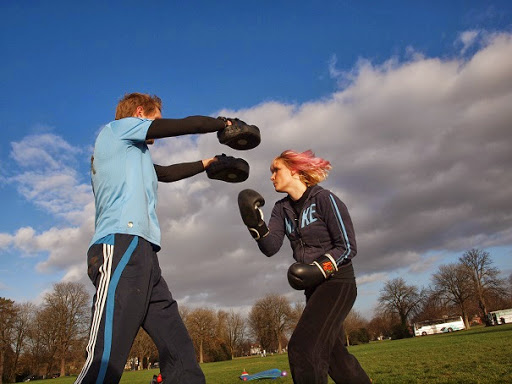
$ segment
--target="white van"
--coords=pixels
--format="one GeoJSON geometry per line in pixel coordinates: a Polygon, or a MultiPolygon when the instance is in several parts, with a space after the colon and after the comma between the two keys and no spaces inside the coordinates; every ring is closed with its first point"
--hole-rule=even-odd
{"type": "Polygon", "coordinates": [[[488,316],[490,323],[490,324],[495,325],[510,323],[512,323],[512,309],[503,309],[501,310],[493,311],[489,312],[487,316],[488,316]]]}
{"type": "Polygon", "coordinates": [[[461,316],[455,316],[442,319],[430,320],[420,322],[413,324],[414,332],[414,336],[424,336],[439,333],[447,333],[451,332],[465,329],[465,325],[463,320],[461,316]]]}

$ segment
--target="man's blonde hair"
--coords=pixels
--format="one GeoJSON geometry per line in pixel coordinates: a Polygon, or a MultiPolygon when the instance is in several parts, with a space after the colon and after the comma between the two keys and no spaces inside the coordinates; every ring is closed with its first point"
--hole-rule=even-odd
{"type": "Polygon", "coordinates": [[[125,95],[119,102],[116,109],[115,119],[118,120],[127,117],[132,117],[135,113],[138,106],[142,107],[146,115],[150,115],[156,112],[156,110],[161,111],[162,107],[162,101],[158,96],[154,95],[145,94],[139,93],[130,93],[125,95]]]}

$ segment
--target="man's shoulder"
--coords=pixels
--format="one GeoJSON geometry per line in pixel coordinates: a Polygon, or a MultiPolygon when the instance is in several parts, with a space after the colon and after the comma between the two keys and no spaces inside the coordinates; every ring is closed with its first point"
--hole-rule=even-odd
{"type": "Polygon", "coordinates": [[[114,120],[105,125],[105,127],[109,127],[113,129],[117,129],[130,128],[138,125],[145,121],[149,121],[146,119],[142,119],[134,117],[125,117],[127,118],[117,119],[119,120],[114,120]]]}
{"type": "Polygon", "coordinates": [[[106,136],[110,135],[114,137],[118,138],[122,140],[145,141],[146,137],[147,131],[153,120],[137,118],[135,117],[128,117],[121,119],[112,121],[104,125],[100,132],[98,136],[106,135],[106,136]]]}

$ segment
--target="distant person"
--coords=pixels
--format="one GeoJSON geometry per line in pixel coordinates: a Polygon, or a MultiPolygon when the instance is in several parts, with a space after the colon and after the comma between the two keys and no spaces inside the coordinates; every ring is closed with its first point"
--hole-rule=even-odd
{"type": "Polygon", "coordinates": [[[337,383],[371,383],[369,378],[355,357],[349,353],[344,344],[343,322],[349,313],[355,301],[357,293],[354,271],[351,260],[357,253],[354,229],[347,207],[336,195],[317,184],[326,178],[332,166],[328,161],[316,156],[311,150],[300,153],[288,149],[271,162],[271,180],[276,191],[288,195],[275,203],[267,228],[260,208],[265,202],[262,196],[255,191],[247,189],[240,192],[238,201],[242,219],[255,239],[260,250],[269,257],[279,252],[285,236],[289,239],[295,261],[290,267],[288,273],[288,281],[293,288],[305,291],[306,306],[288,344],[289,362],[294,384],[322,384],[328,382],[328,375],[337,383]]]}
{"type": "Polygon", "coordinates": [[[178,383],[196,384],[205,382],[205,378],[197,361],[192,341],[178,311],[178,306],[161,274],[157,254],[161,247],[161,234],[156,212],[158,182],[170,182],[190,177],[206,170],[217,161],[217,157],[186,163],[163,166],[153,164],[148,147],[155,139],[191,134],[202,134],[227,130],[233,119],[193,116],[182,119],[164,119],[161,114],[162,104],[159,97],[138,93],[126,94],[117,105],[115,120],[104,126],[97,137],[91,164],[91,176],[96,208],[95,231],[88,252],[88,274],[96,288],[92,311],[92,320],[86,362],[75,383],[119,383],[133,341],[140,327],[144,328],[157,346],[162,377],[165,384],[178,383]]]}

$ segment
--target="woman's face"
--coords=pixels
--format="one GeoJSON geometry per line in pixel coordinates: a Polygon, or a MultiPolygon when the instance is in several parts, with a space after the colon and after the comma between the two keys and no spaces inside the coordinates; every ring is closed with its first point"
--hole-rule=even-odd
{"type": "Polygon", "coordinates": [[[288,192],[293,183],[298,179],[297,175],[287,168],[283,161],[278,159],[272,163],[271,168],[271,180],[274,186],[276,192],[288,192]]]}

